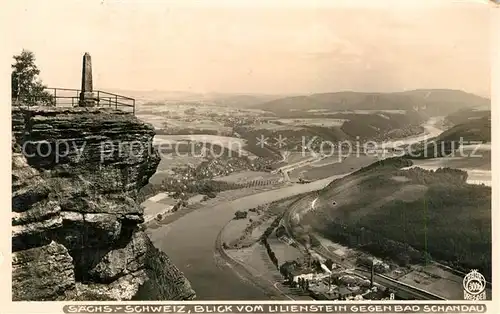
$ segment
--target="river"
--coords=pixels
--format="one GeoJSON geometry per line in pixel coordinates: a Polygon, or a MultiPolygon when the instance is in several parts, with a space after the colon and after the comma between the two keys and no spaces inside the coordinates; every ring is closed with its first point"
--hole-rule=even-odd
{"type": "MultiPolygon", "coordinates": [[[[190,281],[197,294],[197,299],[202,300],[266,300],[267,296],[258,288],[239,279],[233,271],[216,257],[215,244],[218,234],[227,222],[234,217],[235,210],[245,210],[277,200],[298,194],[321,189],[333,180],[347,174],[343,174],[312,182],[308,184],[299,184],[275,190],[263,192],[194,211],[169,224],[148,231],[155,246],[165,252],[186,276],[190,281]]],[[[435,127],[437,120],[435,118],[424,125],[426,131],[424,135],[407,138],[403,142],[410,144],[439,135],[443,131],[435,127]]]]}
{"type": "Polygon", "coordinates": [[[443,121],[444,117],[442,116],[439,116],[431,118],[422,125],[424,129],[424,133],[419,135],[411,136],[403,139],[397,140],[391,140],[382,143],[383,147],[391,147],[403,145],[410,145],[418,143],[435,137],[441,134],[445,130],[443,130],[436,126],[438,125],[443,121]]]}
{"type": "Polygon", "coordinates": [[[235,210],[245,210],[277,200],[291,196],[320,189],[327,185],[334,178],[329,178],[306,184],[301,184],[264,192],[244,197],[225,203],[191,212],[172,223],[155,229],[149,229],[148,232],[155,246],[165,252],[186,276],[190,281],[197,294],[197,299],[202,300],[266,300],[267,296],[259,289],[239,279],[233,271],[227,266],[218,264],[215,254],[214,245],[218,234],[225,224],[234,217],[235,210]]]}
{"type": "MultiPolygon", "coordinates": [[[[491,144],[475,144],[471,145],[464,145],[456,156],[450,157],[434,158],[422,160],[413,160],[414,165],[411,167],[419,167],[428,170],[435,170],[439,168],[448,167],[464,170],[468,173],[467,183],[472,184],[483,184],[487,186],[491,186],[492,179],[491,174],[491,144]]],[[[432,117],[423,126],[425,130],[424,134],[417,136],[405,138],[404,140],[384,142],[385,147],[391,147],[399,145],[410,145],[433,138],[441,134],[444,130],[437,127],[442,121],[443,117],[432,117]]],[[[410,167],[404,169],[412,168],[410,167]]]]}

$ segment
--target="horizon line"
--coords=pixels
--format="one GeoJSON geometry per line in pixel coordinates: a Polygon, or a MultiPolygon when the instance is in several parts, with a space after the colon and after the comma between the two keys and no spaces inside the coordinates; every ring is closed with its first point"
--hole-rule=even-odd
{"type": "Polygon", "coordinates": [[[280,96],[290,97],[297,96],[308,96],[318,94],[324,94],[345,93],[350,92],[354,93],[373,94],[391,94],[415,91],[453,91],[462,92],[485,98],[491,100],[491,92],[487,93],[487,97],[484,93],[471,92],[464,89],[450,88],[418,88],[398,90],[388,91],[366,91],[344,89],[335,91],[325,91],[303,92],[297,92],[293,93],[285,92],[278,92],[274,93],[264,92],[236,91],[232,92],[210,91],[180,90],[156,89],[130,89],[120,88],[106,87],[101,90],[110,90],[136,92],[153,92],[176,93],[196,94],[203,95],[215,94],[228,95],[245,95],[280,96]]]}

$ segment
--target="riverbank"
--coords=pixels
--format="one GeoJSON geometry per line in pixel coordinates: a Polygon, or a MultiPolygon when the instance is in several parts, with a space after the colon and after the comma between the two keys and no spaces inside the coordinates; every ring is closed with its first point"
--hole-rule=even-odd
{"type": "MultiPolygon", "coordinates": [[[[169,216],[160,223],[150,227],[147,231],[156,247],[167,253],[190,281],[194,290],[196,291],[198,300],[268,300],[270,293],[266,293],[266,290],[245,279],[246,275],[259,278],[259,271],[246,273],[235,264],[221,258],[223,252],[219,251],[216,245],[226,224],[234,217],[235,212],[245,210],[299,194],[310,192],[322,189],[332,181],[356,169],[349,169],[337,175],[305,184],[293,184],[266,191],[248,190],[230,191],[227,199],[223,200],[218,197],[205,203],[201,207],[184,210],[169,216]]],[[[267,252],[254,245],[251,250],[242,250],[241,254],[246,255],[252,261],[265,261],[267,252]]],[[[262,265],[262,270],[269,265],[262,265]]],[[[219,196],[224,196],[223,191],[219,196]]],[[[280,287],[278,282],[275,287],[280,287]]]]}
{"type": "Polygon", "coordinates": [[[193,210],[169,224],[160,224],[155,228],[148,228],[147,232],[157,248],[169,254],[173,261],[190,280],[199,300],[267,300],[268,296],[260,289],[249,283],[238,278],[228,265],[222,264],[216,258],[216,252],[214,245],[220,232],[228,221],[232,219],[237,210],[246,210],[275,201],[296,195],[321,189],[333,180],[333,178],[316,181],[308,184],[296,184],[273,190],[245,196],[226,202],[220,203],[197,210],[193,210]]]}
{"type": "Polygon", "coordinates": [[[280,184],[268,186],[256,186],[256,187],[234,190],[223,191],[217,194],[216,198],[211,198],[198,203],[192,204],[177,211],[169,213],[163,216],[161,220],[152,220],[144,224],[146,227],[152,229],[156,229],[163,225],[167,225],[170,224],[184,216],[189,214],[194,211],[199,210],[203,210],[204,208],[216,206],[216,205],[235,200],[239,198],[271,190],[278,189],[288,186],[290,183],[280,183],[280,184]]]}
{"type": "MultiPolygon", "coordinates": [[[[263,206],[266,210],[262,212],[248,211],[248,217],[245,219],[234,219],[228,222],[221,231],[220,238],[222,242],[218,241],[219,249],[224,251],[222,256],[230,259],[230,262],[235,262],[245,268],[250,281],[255,282],[257,286],[265,286],[267,290],[272,290],[284,300],[313,300],[308,294],[301,290],[285,284],[282,276],[276,266],[271,260],[266,248],[261,241],[263,235],[275,222],[281,218],[288,205],[294,202],[297,198],[293,198],[283,202],[280,209],[272,204],[263,206]]],[[[277,239],[274,232],[269,237],[268,242],[271,248],[277,257],[278,263],[282,263],[287,260],[298,258],[302,256],[299,250],[286,244],[277,239]]]]}

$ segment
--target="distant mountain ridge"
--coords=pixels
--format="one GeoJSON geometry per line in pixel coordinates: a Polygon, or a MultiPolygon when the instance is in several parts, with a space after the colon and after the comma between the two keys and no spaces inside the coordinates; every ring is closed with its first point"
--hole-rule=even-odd
{"type": "Polygon", "coordinates": [[[321,93],[287,95],[283,94],[247,93],[230,93],[152,90],[146,91],[139,91],[112,89],[107,89],[107,91],[124,95],[143,101],[188,102],[202,102],[244,108],[266,109],[279,114],[288,114],[291,110],[302,111],[318,109],[329,110],[409,110],[422,111],[432,115],[446,115],[463,108],[475,107],[484,109],[490,107],[490,99],[460,90],[444,89],[420,89],[398,92],[367,92],[345,91],[321,93]]]}
{"type": "Polygon", "coordinates": [[[287,97],[270,101],[256,105],[257,108],[269,110],[281,115],[289,113],[291,111],[304,111],[313,109],[334,110],[342,111],[349,110],[408,110],[421,111],[425,112],[429,115],[445,115],[462,108],[473,107],[490,107],[490,99],[473,94],[458,90],[438,89],[419,89],[410,91],[386,93],[376,93],[345,91],[328,93],[320,93],[307,95],[287,97]]]}

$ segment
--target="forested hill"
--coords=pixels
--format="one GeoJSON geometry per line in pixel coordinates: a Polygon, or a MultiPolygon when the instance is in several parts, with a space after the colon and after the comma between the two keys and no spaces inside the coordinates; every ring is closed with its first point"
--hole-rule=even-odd
{"type": "Polygon", "coordinates": [[[442,133],[437,139],[439,141],[460,141],[460,139],[467,141],[472,141],[491,142],[491,121],[489,115],[484,117],[475,119],[471,119],[463,123],[456,125],[442,133]]]}
{"type": "Polygon", "coordinates": [[[402,265],[425,262],[428,258],[440,261],[462,270],[479,269],[486,277],[491,278],[491,188],[486,186],[467,184],[467,173],[457,169],[444,168],[434,172],[418,168],[406,170],[400,169],[413,164],[409,159],[394,158],[377,162],[341,179],[334,181],[320,192],[314,210],[304,217],[302,224],[311,226],[313,230],[335,242],[370,252],[380,257],[390,259],[402,265]]]}
{"type": "Polygon", "coordinates": [[[471,120],[475,120],[485,118],[491,118],[491,108],[489,107],[484,108],[478,107],[473,108],[464,108],[456,111],[452,113],[445,117],[445,124],[449,127],[470,122],[471,120]]]}

